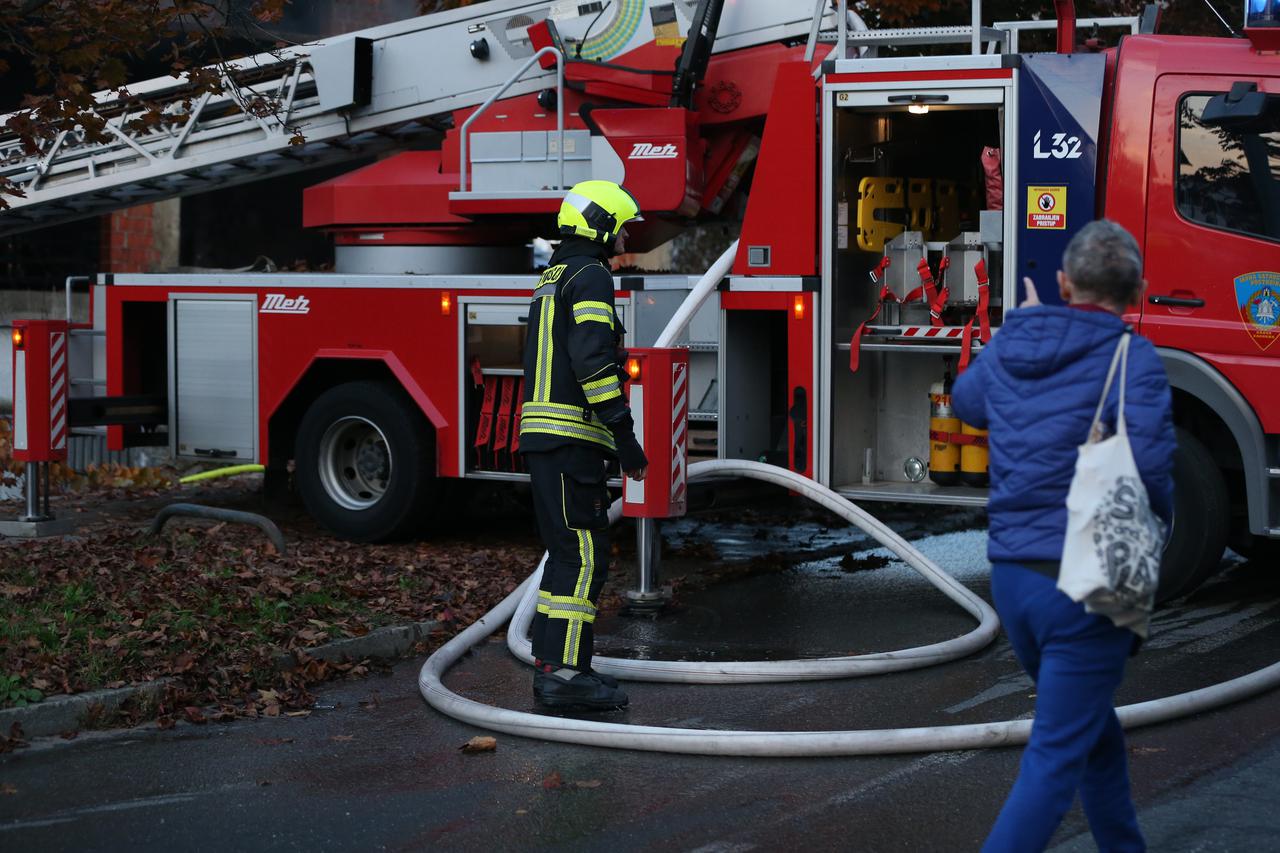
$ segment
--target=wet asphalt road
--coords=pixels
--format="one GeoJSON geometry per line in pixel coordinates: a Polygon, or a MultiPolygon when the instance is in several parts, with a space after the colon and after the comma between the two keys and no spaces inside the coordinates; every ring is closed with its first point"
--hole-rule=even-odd
{"type": "MultiPolygon", "coordinates": [[[[439,716],[416,693],[417,660],[381,676],[328,686],[311,717],[84,735],[72,742],[45,742],[2,758],[0,799],[0,850],[205,849],[347,850],[508,849],[740,851],[797,848],[824,850],[973,850],[979,847],[1017,770],[1018,748],[885,757],[775,760],[690,757],[603,750],[500,736],[497,753],[465,756],[457,748],[480,731],[439,716]]],[[[599,646],[610,654],[710,659],[774,658],[883,650],[940,640],[970,630],[973,620],[899,563],[857,572],[873,545],[846,531],[799,523],[760,545],[752,523],[707,525],[693,519],[670,531],[672,544],[707,538],[730,560],[768,550],[811,551],[815,558],[786,569],[687,590],[674,611],[656,620],[601,617],[599,646]]],[[[845,681],[757,686],[629,685],[633,705],[602,720],[695,728],[826,730],[965,723],[1028,716],[1034,692],[1002,640],[977,655],[936,669],[845,681]]],[[[1131,773],[1142,822],[1153,851],[1276,850],[1280,833],[1280,690],[1225,709],[1130,733],[1131,773]]],[[[1132,703],[1199,687],[1271,664],[1280,648],[1280,573],[1235,560],[1222,577],[1158,615],[1148,647],[1133,663],[1117,701],[1132,703]]],[[[508,708],[532,710],[528,673],[496,638],[463,660],[447,678],[454,691],[508,708]]],[[[970,531],[972,517],[954,516],[922,525],[900,518],[898,526],[976,593],[989,598],[981,532],[970,531]]],[[[1093,850],[1079,809],[1071,813],[1055,841],[1061,850],[1093,850]]],[[[672,575],[689,569],[673,558],[672,575]]]]}

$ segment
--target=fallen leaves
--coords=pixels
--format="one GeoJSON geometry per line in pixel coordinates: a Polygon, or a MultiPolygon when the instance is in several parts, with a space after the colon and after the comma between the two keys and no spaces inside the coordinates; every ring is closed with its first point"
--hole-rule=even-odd
{"type": "Polygon", "coordinates": [[[497,744],[496,738],[489,736],[475,736],[459,748],[465,754],[475,754],[496,751],[497,744]]]}
{"type": "MultiPolygon", "coordinates": [[[[173,678],[176,692],[162,703],[141,703],[97,725],[154,721],[163,729],[182,721],[307,715],[315,704],[309,688],[324,681],[367,674],[368,661],[328,661],[309,656],[305,651],[334,640],[363,636],[383,626],[432,621],[449,623],[421,646],[431,648],[480,616],[515,587],[539,555],[532,543],[509,547],[486,538],[482,544],[459,540],[370,545],[343,542],[326,536],[303,519],[301,529],[282,524],[296,545],[286,557],[275,553],[252,528],[175,518],[160,537],[150,537],[138,528],[157,511],[153,494],[85,496],[96,512],[76,536],[36,541],[0,540],[0,596],[9,630],[0,637],[0,673],[9,673],[26,689],[69,694],[173,678]],[[279,661],[290,658],[296,663],[289,671],[278,671],[279,661]]],[[[258,509],[244,485],[223,489],[229,505],[258,509]]],[[[64,491],[59,514],[84,507],[68,506],[64,491]]],[[[377,708],[376,698],[361,707],[377,708]]]]}

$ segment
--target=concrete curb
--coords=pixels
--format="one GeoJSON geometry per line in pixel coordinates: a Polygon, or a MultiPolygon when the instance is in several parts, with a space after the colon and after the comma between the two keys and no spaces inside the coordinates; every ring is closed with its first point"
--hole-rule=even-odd
{"type": "MultiPolygon", "coordinates": [[[[300,650],[311,658],[331,662],[346,662],[373,659],[387,660],[400,658],[417,643],[425,639],[441,625],[437,621],[428,621],[399,626],[389,626],[376,629],[363,636],[334,641],[320,646],[300,650]]],[[[278,670],[290,670],[297,667],[298,661],[293,651],[277,656],[275,663],[278,670]]]]}
{"type": "Polygon", "coordinates": [[[86,692],[78,694],[49,696],[40,702],[27,706],[0,710],[0,731],[7,733],[14,722],[20,723],[25,738],[48,736],[81,729],[91,714],[101,721],[110,721],[126,701],[133,699],[156,701],[164,690],[173,680],[167,678],[130,687],[86,692]]]}

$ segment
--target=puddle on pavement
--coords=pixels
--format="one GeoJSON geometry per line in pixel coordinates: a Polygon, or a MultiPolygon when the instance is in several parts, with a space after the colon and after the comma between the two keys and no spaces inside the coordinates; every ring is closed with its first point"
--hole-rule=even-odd
{"type": "MultiPolygon", "coordinates": [[[[676,582],[677,594],[672,606],[655,618],[602,614],[597,625],[597,654],[627,658],[699,661],[780,660],[863,654],[910,647],[962,635],[973,627],[973,619],[906,564],[855,527],[836,527],[805,520],[763,528],[757,519],[724,522],[689,517],[663,524],[664,552],[660,583],[676,582]]],[[[989,575],[985,530],[970,529],[925,536],[912,543],[953,576],[985,595],[989,575]]],[[[629,573],[635,570],[629,560],[620,568],[629,573]]]]}

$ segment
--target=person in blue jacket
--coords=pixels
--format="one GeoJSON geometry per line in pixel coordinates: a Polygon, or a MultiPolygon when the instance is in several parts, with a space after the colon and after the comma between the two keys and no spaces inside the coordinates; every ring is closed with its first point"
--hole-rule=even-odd
{"type": "MultiPolygon", "coordinates": [[[[1130,793],[1124,737],[1112,701],[1137,637],[1073,601],[1056,586],[1067,520],[1066,500],[1079,448],[1086,440],[1111,359],[1127,324],[1119,317],[1145,290],[1140,250],[1134,238],[1115,222],[1100,220],[1085,226],[1067,245],[1057,280],[1064,305],[1041,305],[1032,280],[1025,279],[1026,299],[953,387],[953,408],[965,423],[990,430],[989,556],[993,599],[1018,661],[1036,683],[1035,718],[1017,779],[983,849],[987,851],[1043,851],[1078,792],[1094,838],[1102,851],[1145,850],[1130,793]]],[[[1173,510],[1172,463],[1175,446],[1169,383],[1152,343],[1134,334],[1129,355],[1126,416],[1132,450],[1154,511],[1168,524],[1173,510]]],[[[1119,387],[1111,388],[1103,422],[1114,429],[1119,387]]]]}

